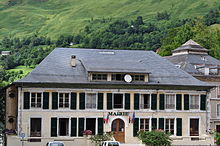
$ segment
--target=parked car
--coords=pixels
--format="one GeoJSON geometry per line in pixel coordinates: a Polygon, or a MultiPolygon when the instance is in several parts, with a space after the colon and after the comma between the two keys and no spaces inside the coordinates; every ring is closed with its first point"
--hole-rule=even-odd
{"type": "Polygon", "coordinates": [[[53,142],[49,142],[45,145],[48,146],[64,146],[64,143],[63,142],[55,141],[53,142]]]}
{"type": "Polygon", "coordinates": [[[120,143],[117,141],[104,141],[101,146],[120,146],[120,143]]]}

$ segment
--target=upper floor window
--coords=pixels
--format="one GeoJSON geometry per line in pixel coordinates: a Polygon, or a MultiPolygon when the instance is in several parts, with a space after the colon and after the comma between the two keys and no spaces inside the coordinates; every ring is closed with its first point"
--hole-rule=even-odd
{"type": "Polygon", "coordinates": [[[41,108],[41,105],[42,93],[31,93],[31,107],[34,108],[41,108]]]}
{"type": "Polygon", "coordinates": [[[143,75],[132,75],[132,79],[135,81],[144,81],[145,80],[145,76],[143,75]]]}
{"type": "Polygon", "coordinates": [[[89,109],[96,109],[96,93],[87,93],[86,96],[86,108],[89,109]]]}
{"type": "Polygon", "coordinates": [[[113,101],[114,99],[113,107],[116,108],[123,108],[123,94],[114,94],[113,98],[114,96],[113,101]]]}
{"type": "Polygon", "coordinates": [[[92,80],[97,81],[95,80],[100,81],[107,81],[107,74],[103,74],[99,73],[101,74],[92,74],[92,80]]]}
{"type": "Polygon", "coordinates": [[[125,74],[112,74],[112,78],[110,78],[114,81],[123,81],[124,79],[125,74]]]}
{"type": "Polygon", "coordinates": [[[69,108],[69,93],[59,93],[59,108],[69,108]]]}
{"type": "Polygon", "coordinates": [[[165,108],[168,109],[175,109],[175,95],[173,94],[166,94],[165,97],[165,108]]]}
{"type": "Polygon", "coordinates": [[[141,106],[140,104],[141,109],[149,109],[150,107],[150,94],[142,94],[141,97],[141,106]]]}
{"type": "Polygon", "coordinates": [[[217,110],[216,108],[217,116],[218,117],[220,117],[220,104],[217,104],[217,110]]]}
{"type": "Polygon", "coordinates": [[[199,109],[199,95],[190,95],[190,109],[199,109]]]}

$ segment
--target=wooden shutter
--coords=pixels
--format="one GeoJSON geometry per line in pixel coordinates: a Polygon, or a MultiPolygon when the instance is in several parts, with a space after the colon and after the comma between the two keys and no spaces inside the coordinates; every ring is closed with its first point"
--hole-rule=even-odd
{"type": "Polygon", "coordinates": [[[130,109],[130,93],[125,93],[125,109],[128,110],[130,109]]]}
{"type": "Polygon", "coordinates": [[[133,127],[133,135],[134,137],[137,136],[137,132],[139,131],[139,118],[135,118],[134,120],[133,127]]]}
{"type": "Polygon", "coordinates": [[[57,92],[53,92],[52,95],[52,109],[58,109],[58,93],[57,92]]]}
{"type": "Polygon", "coordinates": [[[103,134],[104,120],[103,118],[98,118],[98,134],[102,135],[103,134]]]}
{"type": "Polygon", "coordinates": [[[103,109],[103,93],[98,93],[98,109],[101,110],[103,109]]]}
{"type": "Polygon", "coordinates": [[[156,130],[157,128],[157,118],[153,118],[151,119],[152,121],[152,130],[156,130]]]}
{"type": "Polygon", "coordinates": [[[184,94],[184,110],[189,110],[189,95],[188,94],[184,94]]]}
{"type": "Polygon", "coordinates": [[[84,126],[84,118],[79,118],[78,131],[78,136],[83,136],[84,126]]]}
{"type": "Polygon", "coordinates": [[[44,92],[43,95],[43,109],[49,109],[49,92],[44,92]]]}
{"type": "Polygon", "coordinates": [[[71,103],[70,108],[72,109],[76,109],[77,107],[77,93],[71,93],[71,103]]]}
{"type": "Polygon", "coordinates": [[[24,92],[23,104],[23,108],[26,109],[30,109],[30,92],[24,92]]]}
{"type": "Polygon", "coordinates": [[[51,118],[51,137],[57,137],[57,118],[51,118]]]}
{"type": "Polygon", "coordinates": [[[140,94],[136,93],[134,95],[134,110],[139,110],[139,100],[140,94]]]}
{"type": "Polygon", "coordinates": [[[178,118],[176,119],[177,121],[177,134],[175,135],[179,136],[182,136],[182,118],[178,118]]]}
{"type": "Polygon", "coordinates": [[[151,109],[153,110],[157,110],[157,94],[151,94],[151,109]]]}
{"type": "Polygon", "coordinates": [[[164,129],[164,118],[159,118],[159,129],[165,130],[164,129]]]}
{"type": "Polygon", "coordinates": [[[176,97],[176,110],[182,110],[182,94],[177,94],[176,97]]]}
{"type": "Polygon", "coordinates": [[[71,118],[71,135],[72,137],[77,136],[77,118],[71,118]]]}
{"type": "Polygon", "coordinates": [[[201,95],[200,98],[200,110],[206,110],[206,95],[201,95]]]}
{"type": "Polygon", "coordinates": [[[107,109],[110,110],[112,109],[112,93],[107,93],[107,109]]]}
{"type": "Polygon", "coordinates": [[[159,106],[160,110],[164,110],[165,105],[165,101],[164,94],[160,94],[160,102],[159,106]]]}
{"type": "Polygon", "coordinates": [[[79,97],[80,99],[79,109],[83,110],[84,108],[85,110],[85,93],[80,93],[79,95],[81,96],[79,97]]]}

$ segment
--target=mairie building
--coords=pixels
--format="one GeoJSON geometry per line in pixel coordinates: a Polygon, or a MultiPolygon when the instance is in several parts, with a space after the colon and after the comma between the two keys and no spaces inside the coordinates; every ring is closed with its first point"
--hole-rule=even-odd
{"type": "Polygon", "coordinates": [[[36,146],[45,145],[50,141],[63,141],[66,146],[90,146],[94,145],[83,135],[83,131],[87,130],[91,130],[93,134],[99,134],[112,132],[115,139],[121,143],[130,144],[142,144],[137,137],[138,131],[142,130],[146,131],[159,130],[163,130],[171,134],[172,142],[175,145],[207,145],[215,143],[208,131],[209,118],[208,117],[207,106],[209,103],[210,91],[213,86],[207,83],[200,81],[163,58],[151,51],[129,50],[85,49],[73,48],[55,48],[30,74],[6,88],[6,128],[8,131],[6,138],[7,146],[20,146],[23,140],[25,146],[36,146]]]}

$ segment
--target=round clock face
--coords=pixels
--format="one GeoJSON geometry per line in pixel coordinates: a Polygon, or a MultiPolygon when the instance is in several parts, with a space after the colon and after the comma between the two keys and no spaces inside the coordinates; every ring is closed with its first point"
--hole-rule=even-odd
{"type": "Polygon", "coordinates": [[[131,75],[128,74],[124,76],[124,80],[129,83],[133,80],[132,79],[131,75]]]}

